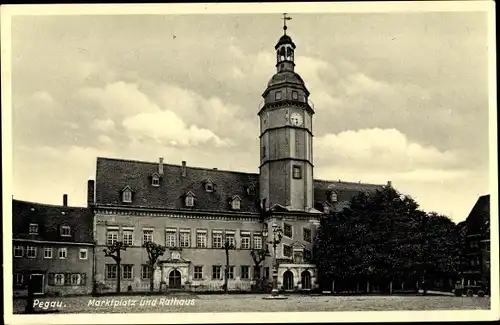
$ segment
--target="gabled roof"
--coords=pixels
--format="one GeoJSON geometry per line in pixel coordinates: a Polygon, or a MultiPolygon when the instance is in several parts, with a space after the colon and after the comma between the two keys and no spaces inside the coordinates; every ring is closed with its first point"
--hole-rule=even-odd
{"type": "Polygon", "coordinates": [[[484,195],[479,197],[471,211],[468,216],[466,220],[467,227],[468,229],[468,233],[481,233],[485,232],[489,229],[490,211],[490,195],[484,195]]]}
{"type": "MultiPolygon", "coordinates": [[[[185,210],[183,199],[188,192],[192,192],[197,199],[196,207],[187,209],[191,211],[221,211],[234,212],[227,203],[236,195],[241,199],[241,207],[238,212],[258,213],[257,205],[259,180],[259,174],[193,167],[186,167],[186,176],[182,176],[182,165],[164,164],[164,173],[160,180],[160,187],[152,187],[149,178],[158,169],[158,163],[107,158],[97,158],[96,189],[96,206],[122,206],[120,191],[127,185],[134,189],[134,202],[125,205],[136,207],[185,210]],[[216,191],[210,192],[205,191],[204,182],[209,179],[217,185],[216,191]],[[255,195],[248,194],[247,188],[252,185],[256,187],[255,195]]],[[[350,201],[359,191],[370,191],[383,188],[383,185],[379,185],[334,181],[314,180],[314,191],[315,207],[310,211],[319,213],[322,208],[322,203],[327,200],[327,195],[332,188],[338,193],[338,202],[333,206],[341,206],[343,201],[350,201]]]]}
{"type": "Polygon", "coordinates": [[[12,200],[13,228],[13,239],[24,239],[68,242],[93,243],[93,214],[90,208],[60,206],[28,202],[17,200],[12,200]],[[71,237],[64,237],[60,236],[60,226],[70,226],[71,237]],[[38,224],[38,235],[29,235],[29,223],[34,223],[38,224]]]}

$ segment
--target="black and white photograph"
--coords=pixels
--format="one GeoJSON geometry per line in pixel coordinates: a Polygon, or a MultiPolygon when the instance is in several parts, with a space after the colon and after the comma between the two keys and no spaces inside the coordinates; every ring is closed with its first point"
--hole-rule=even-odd
{"type": "Polygon", "coordinates": [[[499,318],[498,209],[495,16],[493,2],[487,1],[204,4],[2,5],[2,138],[4,303],[6,324],[159,323],[353,321],[494,320],[499,318]]]}

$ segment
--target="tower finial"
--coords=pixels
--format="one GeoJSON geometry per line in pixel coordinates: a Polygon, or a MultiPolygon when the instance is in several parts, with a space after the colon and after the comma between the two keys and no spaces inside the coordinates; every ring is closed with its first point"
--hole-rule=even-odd
{"type": "Polygon", "coordinates": [[[284,22],[283,21],[284,26],[283,24],[284,35],[286,35],[287,25],[286,27],[286,22],[287,20],[291,20],[292,18],[288,16],[288,14],[287,13],[283,13],[283,18],[281,18],[284,22]]]}

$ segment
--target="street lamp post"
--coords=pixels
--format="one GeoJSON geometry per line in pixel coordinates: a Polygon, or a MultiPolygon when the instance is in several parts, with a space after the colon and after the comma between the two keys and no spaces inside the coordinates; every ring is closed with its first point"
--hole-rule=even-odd
{"type": "MultiPolygon", "coordinates": [[[[279,295],[278,284],[278,268],[276,256],[276,251],[277,245],[281,242],[282,238],[282,230],[278,227],[276,223],[273,223],[272,228],[272,239],[268,241],[266,239],[266,244],[271,244],[273,247],[273,257],[272,264],[273,268],[272,279],[273,277],[272,286],[272,291],[271,296],[275,297],[279,295]]],[[[263,232],[264,239],[268,237],[268,232],[266,228],[263,232]]]]}

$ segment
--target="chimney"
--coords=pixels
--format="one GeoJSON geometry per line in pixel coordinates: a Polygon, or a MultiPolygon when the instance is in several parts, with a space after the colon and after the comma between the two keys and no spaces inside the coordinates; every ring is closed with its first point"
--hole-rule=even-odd
{"type": "Polygon", "coordinates": [[[87,207],[93,206],[95,202],[95,191],[94,186],[95,188],[95,184],[94,180],[88,180],[87,200],[87,207]]]}
{"type": "Polygon", "coordinates": [[[181,176],[185,177],[186,175],[186,161],[182,161],[181,176]]]}
{"type": "Polygon", "coordinates": [[[163,170],[163,160],[164,160],[163,158],[159,158],[159,162],[158,171],[159,175],[163,175],[164,171],[163,170]]]}
{"type": "Polygon", "coordinates": [[[392,182],[390,181],[388,181],[387,184],[388,187],[392,187],[392,182]]]}
{"type": "Polygon", "coordinates": [[[217,171],[219,169],[217,168],[213,168],[213,170],[217,171]]]}
{"type": "Polygon", "coordinates": [[[68,206],[68,196],[67,194],[63,194],[63,206],[66,207],[68,206]]]}

